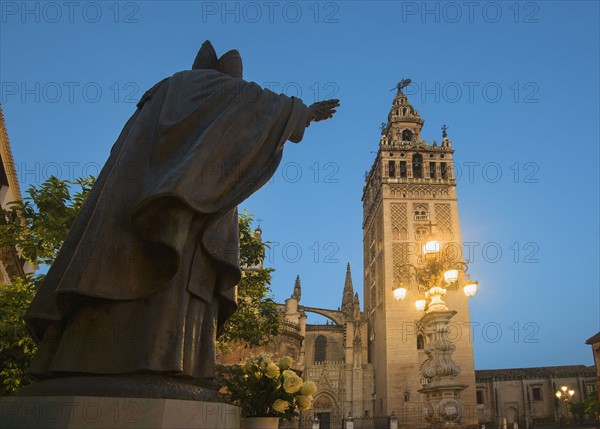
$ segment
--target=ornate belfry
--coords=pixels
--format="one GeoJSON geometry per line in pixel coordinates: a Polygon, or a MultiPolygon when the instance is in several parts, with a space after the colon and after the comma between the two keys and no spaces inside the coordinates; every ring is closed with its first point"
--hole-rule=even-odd
{"type": "MultiPolygon", "coordinates": [[[[452,165],[453,149],[447,133],[448,127],[442,126],[442,143],[423,141],[421,134],[424,121],[403,92],[410,79],[399,83],[386,123],[382,123],[379,146],[375,161],[367,174],[363,192],[364,286],[365,313],[368,323],[368,358],[374,369],[373,412],[380,417],[394,415],[411,427],[430,427],[431,399],[424,389],[431,383],[431,359],[426,352],[439,335],[429,328],[423,312],[416,309],[414,303],[422,294],[417,279],[408,275],[407,266],[423,268],[426,262],[423,246],[432,237],[440,243],[440,254],[456,261],[463,261],[455,178],[452,165]],[[407,299],[400,301],[394,299],[393,290],[407,278],[411,279],[404,285],[407,299]]],[[[462,293],[452,293],[451,287],[444,299],[448,308],[454,313],[445,333],[454,345],[453,363],[460,372],[452,370],[455,384],[463,386],[452,393],[462,405],[461,415],[454,423],[468,426],[477,424],[477,416],[471,324],[467,297],[462,293]]]]}

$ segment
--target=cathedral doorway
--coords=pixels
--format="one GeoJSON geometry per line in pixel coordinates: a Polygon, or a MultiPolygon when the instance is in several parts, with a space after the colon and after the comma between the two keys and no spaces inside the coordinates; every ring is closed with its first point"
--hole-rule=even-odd
{"type": "Polygon", "coordinates": [[[331,429],[330,422],[331,413],[318,413],[316,414],[319,420],[319,429],[331,429]]]}
{"type": "Polygon", "coordinates": [[[334,417],[333,420],[337,420],[337,406],[334,406],[334,402],[328,393],[319,393],[315,398],[313,405],[315,415],[319,420],[319,429],[331,429],[333,426],[338,427],[336,422],[332,422],[332,413],[334,417]]]}

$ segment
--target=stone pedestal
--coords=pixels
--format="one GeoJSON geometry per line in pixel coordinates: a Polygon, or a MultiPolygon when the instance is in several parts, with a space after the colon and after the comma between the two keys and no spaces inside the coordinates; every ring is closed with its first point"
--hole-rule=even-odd
{"type": "Polygon", "coordinates": [[[239,407],[224,403],[216,402],[147,398],[134,398],[75,396],[15,396],[0,398],[0,426],[4,429],[59,429],[69,429],[73,428],[100,429],[148,428],[157,429],[177,428],[216,429],[240,429],[240,411],[239,407]]]}
{"type": "Polygon", "coordinates": [[[462,420],[464,409],[460,397],[460,392],[469,386],[457,382],[455,378],[460,372],[460,367],[451,359],[456,346],[448,339],[448,325],[451,318],[455,315],[457,311],[430,311],[422,317],[421,322],[425,324],[428,337],[428,342],[425,352],[429,358],[423,370],[422,375],[429,380],[429,384],[418,391],[426,396],[425,401],[424,416],[432,428],[458,429],[463,427],[462,420]]]}

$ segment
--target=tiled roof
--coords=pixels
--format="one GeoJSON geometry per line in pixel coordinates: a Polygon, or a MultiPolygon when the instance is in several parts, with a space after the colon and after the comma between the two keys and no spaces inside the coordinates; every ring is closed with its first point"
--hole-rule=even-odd
{"type": "Polygon", "coordinates": [[[0,153],[9,182],[9,186],[11,187],[16,200],[21,200],[21,194],[19,184],[17,177],[13,158],[5,123],[1,103],[0,105],[0,153]]]}
{"type": "Polygon", "coordinates": [[[591,345],[600,342],[600,332],[598,332],[598,333],[590,338],[586,341],[586,344],[590,344],[591,345]]]}
{"type": "Polygon", "coordinates": [[[557,378],[576,376],[584,376],[595,377],[595,370],[593,366],[577,365],[571,365],[567,366],[558,366],[544,367],[522,368],[501,369],[485,370],[476,370],[475,373],[477,382],[495,379],[500,380],[540,379],[557,378]]]}

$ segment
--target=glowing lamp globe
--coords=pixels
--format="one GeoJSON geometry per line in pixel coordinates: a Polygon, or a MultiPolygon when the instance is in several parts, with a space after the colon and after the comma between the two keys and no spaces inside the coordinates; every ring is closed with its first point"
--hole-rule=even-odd
{"type": "Polygon", "coordinates": [[[424,299],[417,299],[419,300],[415,301],[415,306],[418,311],[423,311],[425,308],[426,304],[426,300],[424,299]]]}
{"type": "Polygon", "coordinates": [[[477,291],[478,283],[479,282],[475,281],[469,280],[463,289],[464,292],[467,297],[471,297],[475,295],[477,291]]]}
{"type": "Polygon", "coordinates": [[[434,241],[429,241],[424,244],[423,249],[423,253],[426,254],[430,254],[439,252],[440,247],[440,243],[438,241],[432,240],[434,241]]]}
{"type": "Polygon", "coordinates": [[[402,287],[398,287],[393,290],[394,298],[397,300],[402,300],[406,297],[407,291],[407,290],[405,287],[401,286],[402,287]]]}
{"type": "Polygon", "coordinates": [[[453,269],[449,270],[444,273],[444,277],[447,283],[453,283],[457,281],[458,279],[458,270],[456,269],[453,269]]]}

